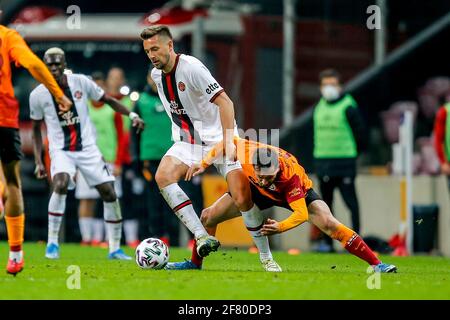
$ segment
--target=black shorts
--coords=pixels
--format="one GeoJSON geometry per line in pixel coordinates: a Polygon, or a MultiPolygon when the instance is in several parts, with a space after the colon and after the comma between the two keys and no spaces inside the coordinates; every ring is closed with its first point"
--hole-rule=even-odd
{"type": "MultiPolygon", "coordinates": [[[[252,198],[253,202],[257,205],[260,210],[268,209],[274,206],[282,207],[287,209],[292,210],[287,201],[277,201],[270,198],[260,193],[259,189],[251,183],[250,184],[252,194],[252,198]]],[[[316,200],[322,200],[320,196],[312,188],[307,191],[305,196],[306,206],[309,206],[309,204],[316,200]]],[[[228,192],[230,196],[232,195],[228,192]]]]}
{"type": "Polygon", "coordinates": [[[12,161],[19,160],[23,159],[23,154],[21,148],[21,142],[20,138],[19,129],[6,127],[0,127],[0,158],[3,163],[8,163],[12,161]]]}

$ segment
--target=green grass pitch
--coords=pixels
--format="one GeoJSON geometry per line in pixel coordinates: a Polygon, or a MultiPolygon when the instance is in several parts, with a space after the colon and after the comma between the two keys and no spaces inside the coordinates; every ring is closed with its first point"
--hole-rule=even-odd
{"type": "MultiPolygon", "coordinates": [[[[191,299],[222,299],[226,300],[247,299],[272,299],[295,300],[318,299],[450,299],[450,258],[420,256],[399,258],[387,256],[381,257],[383,261],[396,264],[400,271],[396,274],[381,274],[380,278],[367,273],[367,264],[348,254],[322,254],[304,253],[294,256],[281,252],[274,252],[274,256],[285,272],[277,274],[264,272],[258,260],[258,256],[244,250],[222,249],[206,258],[203,271],[184,271],[142,270],[132,261],[111,261],[106,258],[108,250],[99,248],[81,247],[75,244],[61,244],[61,260],[48,260],[44,258],[45,244],[26,243],[24,248],[25,252],[25,270],[15,277],[8,275],[4,270],[0,274],[0,299],[162,299],[166,300],[191,299]],[[72,264],[80,268],[80,289],[69,289],[67,283],[74,285],[72,264]]],[[[184,249],[172,248],[170,252],[172,262],[190,257],[190,252],[184,249]]],[[[6,260],[8,249],[6,242],[1,242],[0,247],[0,254],[6,266],[6,260]]],[[[132,249],[125,249],[127,253],[134,256],[132,249]]]]}

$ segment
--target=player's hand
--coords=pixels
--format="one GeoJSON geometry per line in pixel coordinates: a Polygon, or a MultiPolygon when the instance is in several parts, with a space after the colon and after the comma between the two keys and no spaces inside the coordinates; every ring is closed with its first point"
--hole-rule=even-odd
{"type": "Polygon", "coordinates": [[[266,222],[261,229],[261,234],[265,236],[271,235],[275,234],[280,233],[280,227],[278,221],[268,218],[266,222]]]}
{"type": "Polygon", "coordinates": [[[139,133],[144,130],[145,126],[145,124],[143,120],[138,116],[134,117],[133,116],[132,122],[132,126],[137,128],[136,133],[139,133]]]}
{"type": "Polygon", "coordinates": [[[55,101],[58,103],[58,107],[60,111],[59,110],[59,114],[62,114],[70,110],[73,104],[72,103],[64,94],[63,96],[55,101]]]}
{"type": "Polygon", "coordinates": [[[122,173],[122,167],[118,165],[114,165],[113,168],[113,172],[112,172],[114,177],[117,177],[121,175],[122,173]]]}
{"type": "Polygon", "coordinates": [[[38,163],[36,165],[34,173],[38,179],[43,179],[47,177],[47,175],[45,167],[43,163],[38,163]]]}
{"type": "Polygon", "coordinates": [[[441,165],[441,172],[446,175],[450,175],[450,164],[447,162],[445,162],[445,163],[441,165]]]}
{"type": "Polygon", "coordinates": [[[229,161],[235,162],[237,159],[236,148],[235,144],[231,141],[227,143],[226,144],[224,149],[225,153],[225,159],[229,161]]]}
{"type": "Polygon", "coordinates": [[[193,164],[187,171],[185,178],[185,181],[189,181],[193,178],[192,177],[202,174],[205,170],[200,164],[193,164]]]}

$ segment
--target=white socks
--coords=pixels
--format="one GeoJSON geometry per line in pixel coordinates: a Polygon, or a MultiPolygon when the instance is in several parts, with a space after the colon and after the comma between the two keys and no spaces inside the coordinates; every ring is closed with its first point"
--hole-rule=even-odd
{"type": "Polygon", "coordinates": [[[104,217],[106,224],[106,230],[107,236],[109,243],[109,253],[113,252],[119,249],[120,245],[122,229],[122,218],[120,206],[118,200],[112,202],[103,202],[104,208],[104,217]]]}
{"type": "Polygon", "coordinates": [[[208,234],[203,226],[192,205],[191,201],[185,193],[179,186],[176,182],[165,187],[160,190],[162,195],[168,204],[183,223],[194,235],[196,239],[202,236],[207,236],[208,234]]]}
{"type": "Polygon", "coordinates": [[[95,220],[91,217],[80,217],[79,220],[79,224],[82,241],[86,243],[90,243],[92,239],[93,220],[95,220]]]}
{"type": "Polygon", "coordinates": [[[124,228],[125,238],[127,244],[134,242],[138,240],[138,229],[139,225],[137,219],[126,219],[128,220],[124,220],[123,224],[124,228]]]}
{"type": "Polygon", "coordinates": [[[17,262],[21,261],[23,257],[23,251],[21,250],[19,251],[10,251],[9,254],[9,259],[11,260],[15,260],[17,262]]]}
{"type": "Polygon", "coordinates": [[[264,218],[259,209],[255,204],[250,210],[241,213],[245,224],[251,235],[260,254],[260,261],[271,259],[273,259],[270,248],[267,236],[261,236],[260,230],[264,222],[264,218]]]}
{"type": "Polygon", "coordinates": [[[104,234],[105,224],[106,226],[104,219],[97,218],[93,218],[92,223],[92,232],[93,230],[92,240],[100,243],[101,242],[104,240],[104,234]]]}
{"type": "Polygon", "coordinates": [[[58,241],[61,224],[65,209],[66,201],[66,194],[58,194],[53,192],[50,199],[48,207],[48,243],[52,243],[58,245],[58,241]]]}

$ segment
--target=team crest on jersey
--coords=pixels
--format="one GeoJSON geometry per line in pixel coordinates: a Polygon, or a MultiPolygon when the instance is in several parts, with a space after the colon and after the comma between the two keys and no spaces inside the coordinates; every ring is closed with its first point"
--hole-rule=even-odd
{"type": "Polygon", "coordinates": [[[273,184],[272,184],[267,188],[272,191],[276,191],[276,186],[273,184]]]}
{"type": "Polygon", "coordinates": [[[74,93],[74,97],[79,100],[80,99],[82,98],[82,92],[78,90],[74,93]]]}
{"type": "Polygon", "coordinates": [[[178,83],[178,89],[183,92],[184,92],[186,87],[184,83],[181,81],[178,83]]]}

